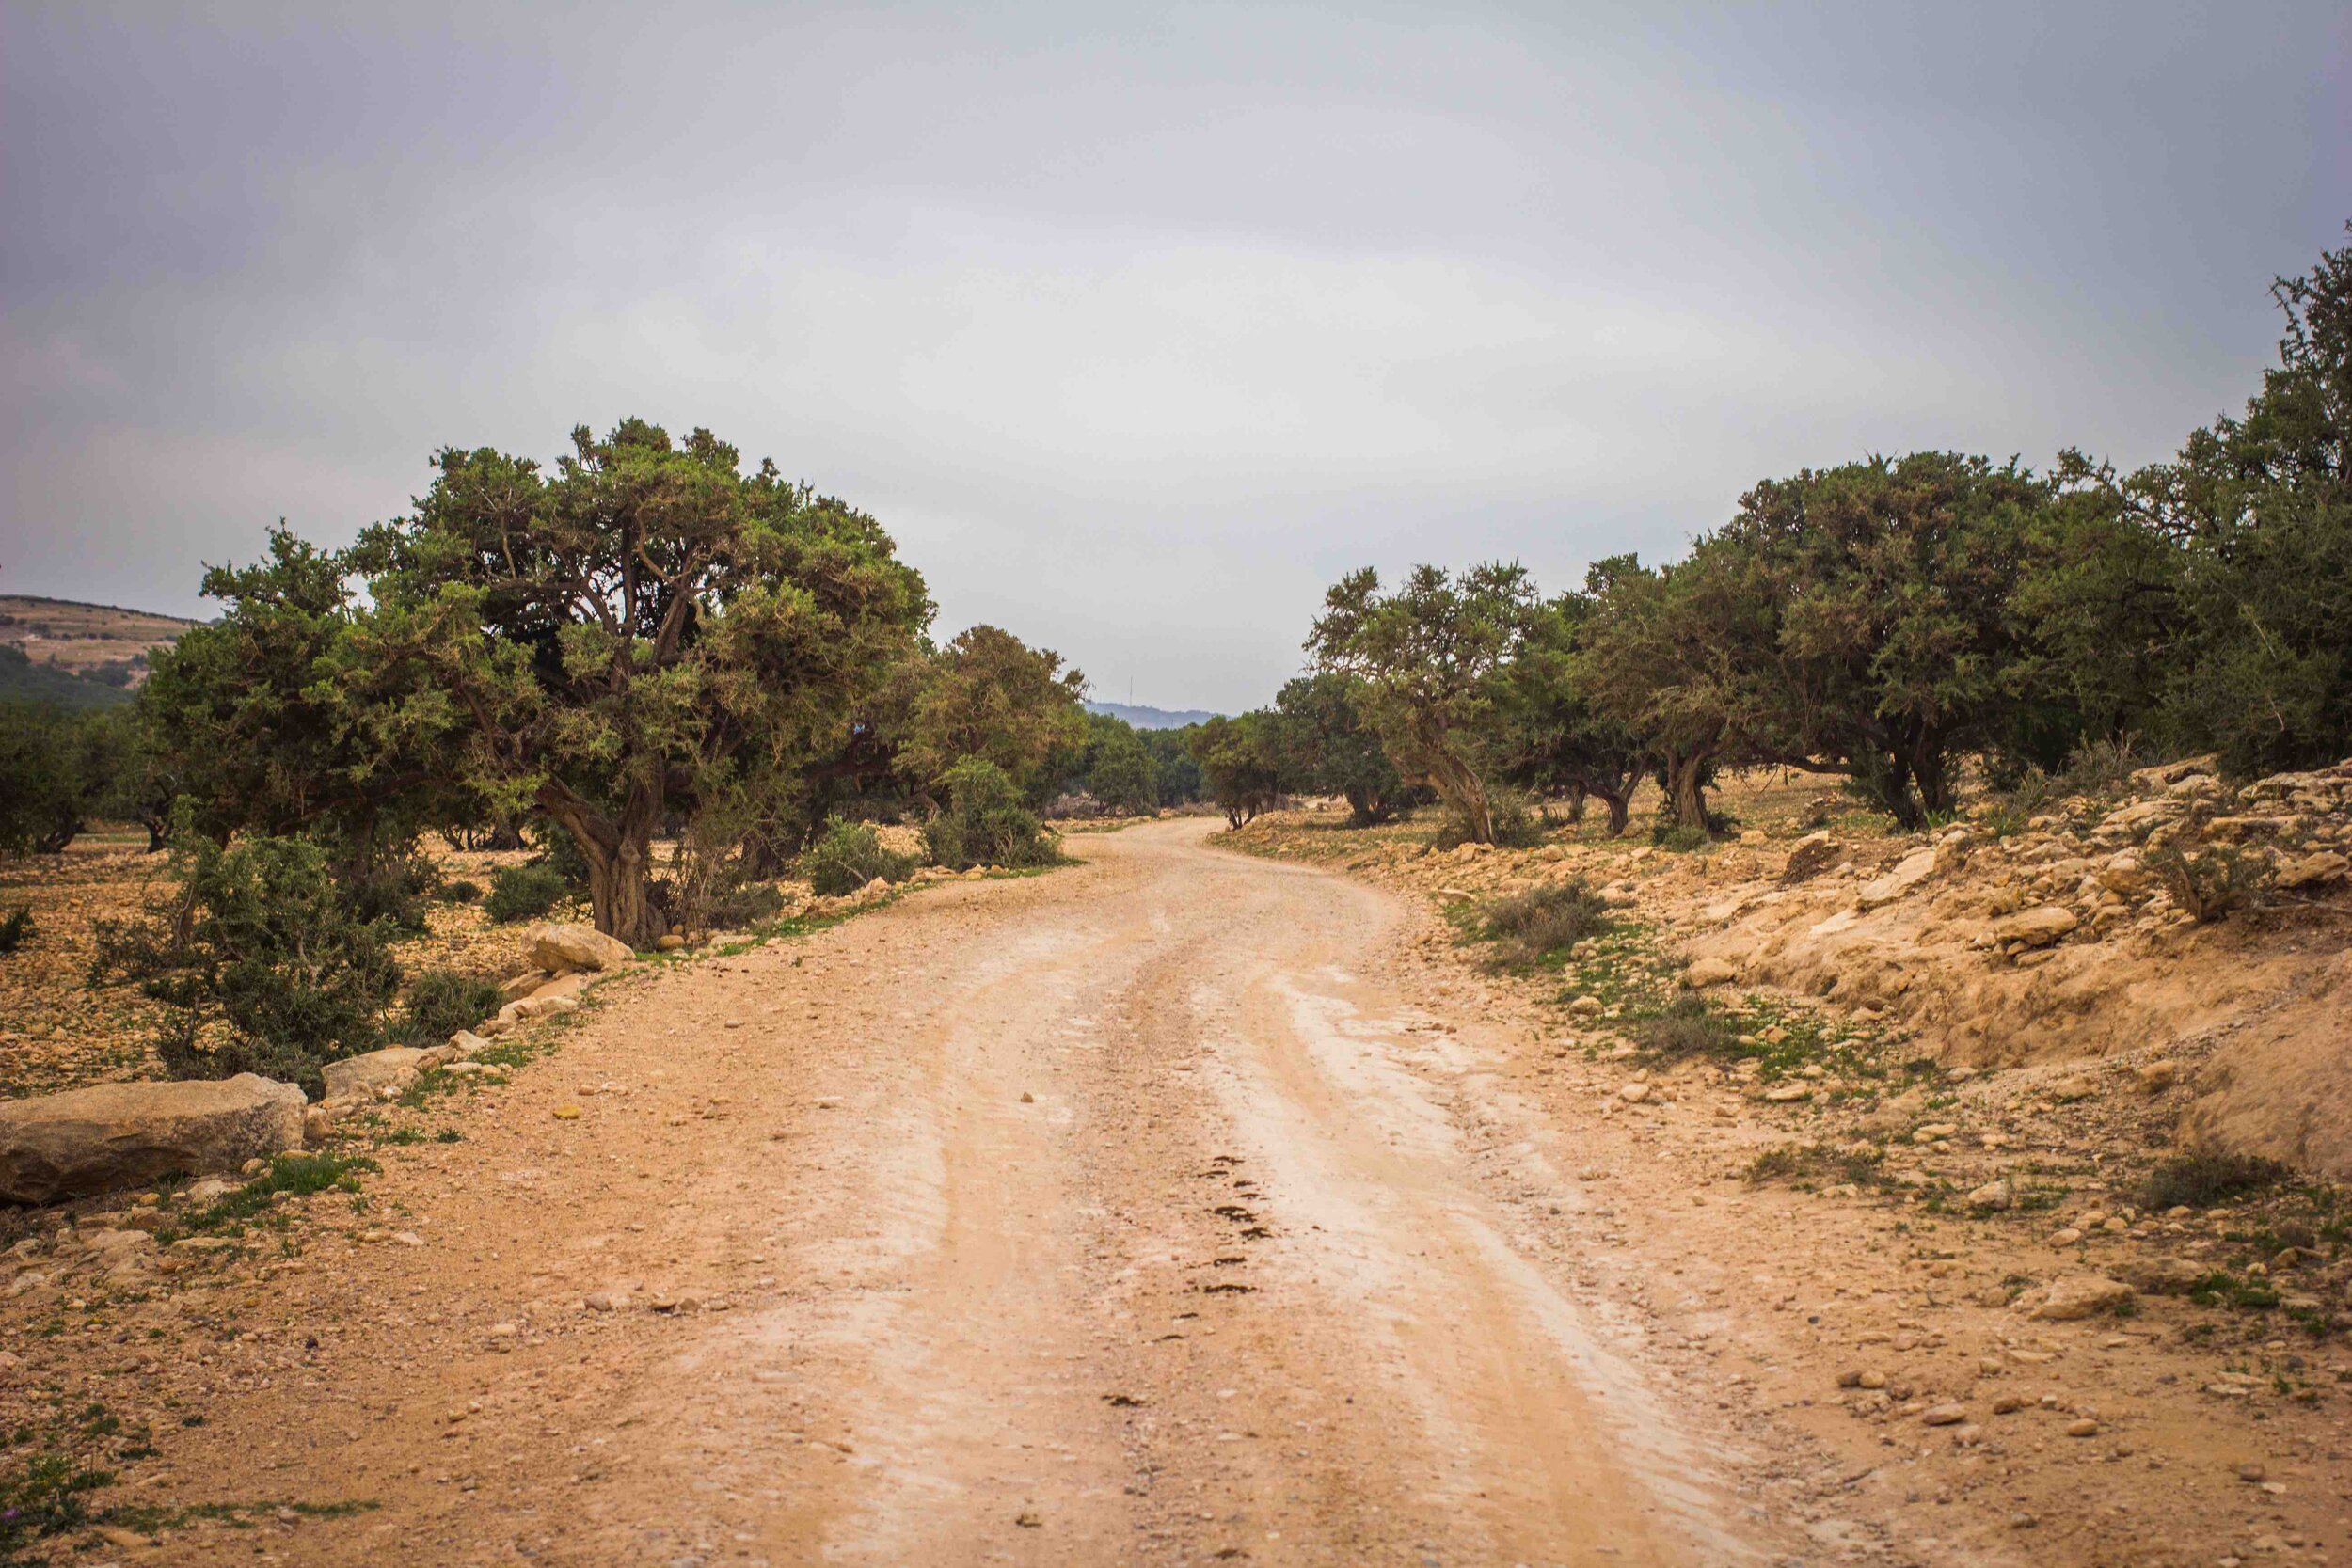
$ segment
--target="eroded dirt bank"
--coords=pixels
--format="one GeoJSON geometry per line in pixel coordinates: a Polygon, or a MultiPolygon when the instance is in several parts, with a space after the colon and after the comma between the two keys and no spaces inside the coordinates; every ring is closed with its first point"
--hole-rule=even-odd
{"type": "Polygon", "coordinates": [[[1746,1100],[1698,1082],[1629,1108],[1609,1066],[1565,1051],[1532,997],[1467,969],[1420,904],[1337,876],[1227,853],[1192,819],[1079,842],[1089,864],[1031,880],[939,887],[809,939],[621,978],[552,1054],[450,1113],[461,1141],[387,1150],[362,1215],[317,1201],[285,1258],[253,1258],[8,1338],[12,1378],[107,1400],[155,1435],[113,1498],[149,1506],[149,1528],[117,1528],[85,1561],[754,1562],[2208,1562],[2243,1550],[2332,1556],[2344,1481],[2336,1405],[2200,1393],[2216,1372],[2153,1323],[2027,1321],[1985,1292],[2024,1262],[1941,1246],[1898,1216],[1740,1181],[1741,1156],[1767,1135],[1746,1100]],[[262,1505],[233,1525],[187,1512],[198,1504],[262,1505]]]}

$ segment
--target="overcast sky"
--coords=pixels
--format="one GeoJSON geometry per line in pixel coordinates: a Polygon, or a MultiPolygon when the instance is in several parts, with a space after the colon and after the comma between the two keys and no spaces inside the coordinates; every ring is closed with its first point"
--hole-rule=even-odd
{"type": "Polygon", "coordinates": [[[1690,6],[671,6],[588,7],[0,5],[0,588],[197,614],[200,562],[252,559],[276,517],[324,542],[405,510],[442,444],[557,454],[570,427],[639,414],[680,433],[698,424],[878,515],[931,583],[942,634],[985,620],[1062,651],[1112,700],[1237,710],[1291,674],[1322,588],[1348,567],[1517,557],[1560,586],[1597,554],[1674,555],[1756,479],[1880,451],[1947,447],[2044,463],[2065,444],[2143,463],[2251,390],[2279,337],[2269,278],[2304,269],[2352,215],[2352,11],[2342,3],[1690,6]]]}

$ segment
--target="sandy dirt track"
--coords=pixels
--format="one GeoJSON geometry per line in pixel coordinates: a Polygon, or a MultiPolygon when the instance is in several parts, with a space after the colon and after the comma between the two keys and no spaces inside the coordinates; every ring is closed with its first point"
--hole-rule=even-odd
{"type": "MultiPolygon", "coordinates": [[[[1088,864],[1035,879],[939,888],[813,938],[608,985],[606,1008],[469,1122],[466,1143],[423,1149],[385,1183],[413,1245],[352,1244],[254,1287],[267,1334],[217,1388],[209,1423],[179,1443],[157,1501],[199,1497],[230,1474],[285,1497],[373,1499],[369,1512],[305,1523],[266,1548],[282,1560],[610,1563],[1713,1562],[1778,1557],[1771,1523],[1727,1506],[1724,1454],[1598,1333],[1571,1252],[1524,1244],[1531,1217],[1584,1204],[1557,1139],[1482,1069],[1479,1031],[1413,1008],[1378,979],[1407,912],[1388,895],[1343,879],[1218,851],[1197,818],[1078,841],[1088,864]]],[[[255,1560],[251,1541],[217,1535],[174,1542],[180,1560],[255,1560]]]]}

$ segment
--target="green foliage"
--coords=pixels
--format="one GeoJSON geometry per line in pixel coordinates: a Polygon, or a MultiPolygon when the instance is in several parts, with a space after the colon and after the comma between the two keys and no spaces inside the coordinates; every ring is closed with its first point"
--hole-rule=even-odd
{"type": "MultiPolygon", "coordinates": [[[[1500,789],[1489,792],[1486,842],[1499,847],[1524,848],[1536,847],[1543,842],[1545,825],[1541,816],[1517,789],[1500,789]]],[[[1464,808],[1454,802],[1447,801],[1430,839],[1433,847],[1447,851],[1468,842],[1478,842],[1475,825],[1464,808]]]]}
{"type": "Polygon", "coordinates": [[[0,919],[0,956],[16,952],[34,932],[34,923],[29,906],[21,906],[0,919]]]}
{"type": "Polygon", "coordinates": [[[1494,707],[1498,676],[1518,651],[1534,608],[1536,589],[1525,570],[1516,564],[1489,563],[1471,567],[1456,578],[1436,565],[1418,565],[1394,593],[1383,594],[1376,573],[1369,567],[1348,575],[1327,593],[1325,611],[1314,623],[1307,644],[1320,672],[1351,680],[1350,699],[1407,782],[1426,782],[1462,813],[1476,842],[1492,840],[1479,736],[1494,707]]]}
{"type": "Polygon", "coordinates": [[[479,883],[466,879],[457,879],[442,883],[438,890],[438,895],[443,901],[454,904],[471,904],[481,901],[485,895],[485,890],[479,883]]]}
{"type": "Polygon", "coordinates": [[[461,743],[456,780],[497,820],[537,812],[559,822],[579,845],[597,928],[644,947],[661,932],[650,883],[652,836],[666,821],[691,816],[719,791],[754,785],[772,797],[755,819],[785,817],[815,768],[855,748],[875,697],[913,655],[930,609],[920,576],[896,559],[893,542],[871,516],[784,479],[771,461],[744,475],[738,451],[703,429],[675,444],[661,428],[628,419],[599,439],[581,427],[555,468],[487,449],[438,452],[437,479],[410,517],[366,531],[348,563],[365,574],[373,607],[354,641],[370,664],[416,681],[418,697],[367,712],[381,726],[425,728],[445,719],[461,743]]]}
{"type": "Polygon", "coordinates": [[[1544,884],[1489,904],[1481,916],[1477,929],[1482,938],[1501,944],[1507,960],[1534,965],[1556,958],[1579,942],[1604,934],[1614,927],[1604,902],[1581,878],[1565,882],[1544,884]]]}
{"type": "Polygon", "coordinates": [[[927,854],[938,864],[959,870],[979,865],[1020,867],[1053,863],[1059,859],[1058,846],[1023,803],[1019,790],[1002,769],[984,759],[973,758],[952,767],[940,780],[948,796],[948,805],[923,829],[927,854]]]}
{"type": "Polygon", "coordinates": [[[2143,863],[2167,890],[2175,904],[2201,924],[2218,922],[2233,912],[2252,905],[2272,884],[2275,873],[2267,858],[2229,846],[2210,846],[2192,854],[2169,845],[2143,852],[2143,863]]]}
{"type": "Polygon", "coordinates": [[[734,930],[752,927],[775,920],[782,914],[785,905],[785,895],[771,881],[738,877],[722,880],[707,906],[707,919],[711,928],[734,930]]]}
{"type": "Polygon", "coordinates": [[[86,1495],[111,1485],[114,1473],[97,1466],[95,1450],[99,1441],[119,1431],[119,1421],[106,1415],[102,1406],[90,1405],[75,1419],[61,1419],[45,1429],[24,1426],[5,1438],[7,1449],[32,1449],[21,1458],[11,1455],[0,1468],[0,1563],[14,1564],[28,1560],[21,1554],[42,1542],[81,1528],[90,1522],[86,1495]]]}
{"type": "Polygon", "coordinates": [[[1652,844],[1670,852],[1686,853],[1705,849],[1711,841],[1707,828],[1676,823],[1671,818],[1661,818],[1654,827],[1652,844]]]}
{"type": "Polygon", "coordinates": [[[2183,1205],[2202,1210],[2275,1185],[2292,1177],[2291,1168],[2276,1161],[2236,1153],[2201,1150],[2185,1152],[2169,1158],[2150,1173],[2143,1187],[2143,1207],[2157,1212],[2183,1205]]]}
{"type": "Polygon", "coordinates": [[[0,854],[18,855],[62,850],[83,828],[83,783],[73,719],[48,706],[13,703],[0,705],[0,854]]]}
{"type": "Polygon", "coordinates": [[[1612,837],[1627,830],[1632,796],[1650,762],[1642,736],[1597,702],[1588,662],[1580,657],[1581,641],[1602,595],[1616,574],[1636,568],[1628,557],[1589,567],[1584,591],[1560,595],[1532,612],[1519,654],[1499,673],[1490,746],[1501,779],[1547,798],[1565,797],[1580,819],[1588,797],[1603,801],[1612,837]]]}
{"type": "Polygon", "coordinates": [[[379,1015],[400,983],[384,923],[358,920],[332,879],[324,851],[309,841],[254,834],[229,848],[189,830],[175,838],[172,865],[181,889],[175,904],[135,923],[102,922],[92,983],[127,982],[162,1006],[164,1020],[154,1045],[167,1073],[179,1078],[219,1078],[249,1070],[318,1091],[323,1063],[374,1048],[380,1042],[379,1015]]]}
{"type": "Polygon", "coordinates": [[[123,683],[95,671],[80,676],[55,665],[34,662],[22,647],[0,642],[0,704],[22,703],[70,711],[87,711],[123,704],[126,694],[121,689],[123,683]]]}
{"type": "Polygon", "coordinates": [[[483,901],[484,911],[494,923],[508,924],[542,918],[571,896],[571,887],[559,870],[548,864],[530,863],[501,868],[494,876],[491,889],[483,901]]]}
{"type": "Polygon", "coordinates": [[[974,757],[990,761],[1032,797],[1042,791],[1046,760],[1058,749],[1081,744],[1086,735],[1087,717],[1081,705],[1087,684],[1081,672],[1062,669],[1059,656],[1049,650],[1031,649],[1009,632],[982,624],[959,634],[931,661],[914,703],[899,754],[901,770],[919,785],[930,785],[958,763],[974,757]]]}
{"type": "Polygon", "coordinates": [[[357,1194],[360,1189],[359,1175],[379,1169],[376,1163],[363,1156],[323,1151],[312,1153],[283,1153],[272,1156],[268,1168],[230,1191],[205,1208],[175,1216],[172,1226],[158,1238],[167,1243],[184,1234],[241,1233],[246,1224],[270,1213],[282,1199],[309,1196],[330,1191],[357,1194]]]}
{"type": "Polygon", "coordinates": [[[855,893],[877,878],[893,882],[904,880],[915,867],[913,856],[892,851],[882,844],[873,824],[847,821],[837,817],[829,820],[823,832],[802,856],[801,868],[816,894],[835,896],[855,893]]]}
{"type": "Polygon", "coordinates": [[[1375,826],[1393,816],[1407,792],[1402,777],[1363,719],[1356,683],[1343,674],[1325,673],[1295,678],[1280,689],[1275,709],[1279,745],[1285,756],[1279,773],[1296,788],[1341,795],[1348,802],[1354,826],[1375,826]]]}
{"type": "MultiPolygon", "coordinates": [[[[1159,770],[1152,757],[1131,727],[1115,719],[1108,721],[1117,728],[1104,736],[1093,746],[1091,759],[1084,777],[1084,787],[1105,810],[1121,816],[1150,813],[1159,802],[1159,770]]],[[[1089,722],[1099,722],[1104,716],[1091,716],[1089,722]]]]}
{"type": "Polygon", "coordinates": [[[1205,791],[1223,811],[1231,827],[1237,829],[1274,805],[1281,793],[1283,755],[1279,733],[1274,717],[1262,710],[1230,719],[1219,715],[1192,729],[1186,742],[1199,766],[1205,791]]]}
{"type": "Polygon", "coordinates": [[[427,1048],[440,1044],[461,1029],[468,1029],[497,1013],[504,999],[498,984],[442,969],[419,974],[409,987],[400,1020],[392,1034],[402,1043],[427,1048]]]}
{"type": "Polygon", "coordinates": [[[1205,799],[1206,785],[1200,765],[1189,746],[1196,727],[1188,726],[1180,729],[1136,731],[1136,739],[1150,756],[1155,770],[1156,799],[1162,806],[1182,806],[1205,799]]]}

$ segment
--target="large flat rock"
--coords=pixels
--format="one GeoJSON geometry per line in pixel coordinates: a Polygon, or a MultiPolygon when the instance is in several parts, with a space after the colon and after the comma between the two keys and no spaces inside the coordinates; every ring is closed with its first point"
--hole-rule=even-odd
{"type": "Polygon", "coordinates": [[[43,1203],[147,1183],[172,1173],[194,1175],[233,1172],[248,1159],[302,1148],[304,1095],[298,1087],[247,1073],[224,1081],[105,1085],[0,1104],[0,1201],[43,1203]]]}

